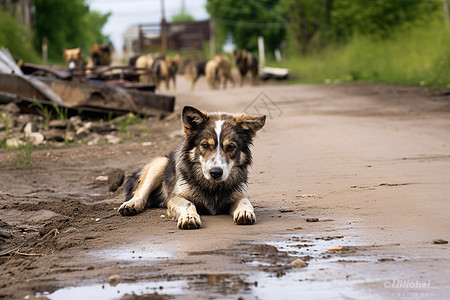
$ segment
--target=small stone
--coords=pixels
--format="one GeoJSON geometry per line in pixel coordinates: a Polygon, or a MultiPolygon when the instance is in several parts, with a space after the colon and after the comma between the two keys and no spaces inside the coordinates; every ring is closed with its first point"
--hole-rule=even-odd
{"type": "Polygon", "coordinates": [[[65,140],[68,142],[73,142],[75,140],[75,136],[73,132],[69,131],[67,132],[66,132],[65,136],[65,140]]]}
{"type": "Polygon", "coordinates": [[[17,138],[9,138],[11,139],[7,139],[6,144],[7,146],[12,148],[16,148],[20,146],[25,144],[24,142],[17,138]]]}
{"type": "Polygon", "coordinates": [[[95,181],[108,181],[109,177],[107,176],[99,176],[95,178],[95,181]]]}
{"type": "Polygon", "coordinates": [[[160,215],[160,218],[164,219],[166,216],[164,215],[160,215]]]}
{"type": "Polygon", "coordinates": [[[120,138],[112,135],[106,135],[105,137],[109,144],[116,144],[120,143],[120,138]]]}
{"type": "Polygon", "coordinates": [[[51,141],[60,141],[60,142],[64,141],[65,132],[63,130],[54,128],[53,129],[46,131],[43,132],[43,136],[44,135],[46,140],[51,141]]]}
{"type": "Polygon", "coordinates": [[[83,122],[80,116],[74,116],[69,119],[70,127],[75,129],[79,129],[79,128],[83,127],[83,122]]]}
{"type": "Polygon", "coordinates": [[[118,169],[113,169],[108,172],[108,182],[109,190],[110,192],[114,192],[122,185],[124,181],[125,175],[123,170],[116,168],[118,169]]]}
{"type": "Polygon", "coordinates": [[[95,221],[98,222],[102,219],[99,218],[96,218],[95,221]]]}
{"type": "Polygon", "coordinates": [[[295,259],[292,263],[291,261],[291,267],[296,268],[303,268],[307,266],[307,263],[301,259],[299,258],[295,259]]]}
{"type": "Polygon", "coordinates": [[[120,279],[121,279],[119,275],[113,275],[108,278],[109,285],[113,287],[118,285],[120,283],[120,279]]]}
{"type": "Polygon", "coordinates": [[[144,142],[143,141],[142,146],[150,146],[154,144],[151,142],[144,142]]]}
{"type": "Polygon", "coordinates": [[[87,137],[92,132],[87,128],[85,127],[81,127],[77,129],[75,134],[77,138],[81,139],[87,137]]]}
{"type": "Polygon", "coordinates": [[[37,125],[31,122],[27,122],[24,128],[23,127],[23,132],[24,132],[26,137],[28,137],[33,133],[38,131],[37,125]]]}
{"type": "Polygon", "coordinates": [[[34,146],[37,146],[43,143],[45,138],[43,134],[39,132],[32,132],[28,137],[31,142],[32,142],[34,146]]]}
{"type": "Polygon", "coordinates": [[[66,120],[61,120],[57,119],[49,122],[49,128],[66,129],[67,125],[68,125],[68,121],[66,120]]]}
{"type": "Polygon", "coordinates": [[[318,222],[319,220],[319,218],[308,218],[307,217],[306,222],[318,222]]]}
{"type": "Polygon", "coordinates": [[[448,241],[443,239],[435,239],[437,240],[433,240],[433,244],[448,244],[448,241]]]}
{"type": "Polygon", "coordinates": [[[16,103],[12,102],[9,103],[5,105],[2,105],[0,110],[4,111],[5,112],[9,112],[13,114],[18,114],[20,111],[20,109],[16,103]]]}

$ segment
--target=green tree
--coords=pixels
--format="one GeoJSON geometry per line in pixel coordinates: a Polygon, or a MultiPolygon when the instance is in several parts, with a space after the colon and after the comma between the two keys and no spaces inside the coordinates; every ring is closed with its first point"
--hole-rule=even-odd
{"type": "Polygon", "coordinates": [[[440,6],[439,1],[407,0],[375,0],[371,1],[363,0],[280,0],[279,6],[283,15],[289,22],[289,29],[288,36],[294,41],[296,50],[304,53],[336,41],[344,42],[356,34],[369,35],[379,38],[387,38],[397,27],[412,25],[429,19],[440,6]]]}
{"type": "Polygon", "coordinates": [[[195,21],[194,17],[187,13],[186,12],[185,10],[182,10],[180,13],[175,15],[171,16],[171,21],[172,23],[189,22],[193,22],[195,21]]]}
{"type": "Polygon", "coordinates": [[[34,2],[36,9],[36,23],[35,21],[36,30],[34,42],[36,49],[40,49],[43,39],[47,37],[49,59],[54,60],[62,60],[62,48],[70,48],[81,47],[86,54],[92,44],[96,42],[104,42],[106,37],[101,32],[102,27],[106,22],[110,14],[104,15],[94,11],[90,11],[89,7],[84,0],[73,0],[69,1],[53,0],[35,0],[34,2]]]}
{"type": "Polygon", "coordinates": [[[11,14],[0,9],[0,48],[4,47],[5,48],[10,49],[9,50],[13,56],[21,58],[25,61],[32,62],[38,62],[39,58],[33,47],[32,42],[32,35],[30,31],[24,26],[18,23],[11,14]]]}
{"type": "Polygon", "coordinates": [[[274,49],[279,48],[281,43],[285,37],[287,22],[283,19],[278,10],[278,0],[259,0],[245,1],[223,0],[207,0],[207,9],[211,16],[214,20],[216,29],[215,33],[216,37],[217,48],[221,49],[230,36],[238,48],[253,51],[257,51],[257,40],[258,36],[264,36],[266,50],[272,52],[274,49]]]}

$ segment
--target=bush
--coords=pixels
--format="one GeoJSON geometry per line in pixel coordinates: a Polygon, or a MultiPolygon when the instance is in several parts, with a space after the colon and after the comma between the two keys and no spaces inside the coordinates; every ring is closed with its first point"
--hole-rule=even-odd
{"type": "Polygon", "coordinates": [[[0,9],[0,48],[7,48],[11,52],[13,56],[20,58],[25,61],[30,62],[39,62],[39,58],[38,54],[34,51],[32,43],[32,36],[28,29],[17,22],[9,13],[4,11],[0,9]]]}

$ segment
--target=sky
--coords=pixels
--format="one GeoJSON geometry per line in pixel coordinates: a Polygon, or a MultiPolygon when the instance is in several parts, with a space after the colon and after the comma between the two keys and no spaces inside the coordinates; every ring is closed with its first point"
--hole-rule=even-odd
{"type": "Polygon", "coordinates": [[[112,13],[103,29],[103,33],[109,36],[117,52],[121,52],[123,44],[123,35],[128,27],[136,24],[143,23],[160,22],[161,18],[161,2],[164,1],[165,11],[165,17],[168,22],[173,15],[180,13],[182,6],[184,2],[185,11],[197,20],[204,20],[210,18],[205,8],[206,0],[87,0],[91,9],[103,13],[112,13]]]}

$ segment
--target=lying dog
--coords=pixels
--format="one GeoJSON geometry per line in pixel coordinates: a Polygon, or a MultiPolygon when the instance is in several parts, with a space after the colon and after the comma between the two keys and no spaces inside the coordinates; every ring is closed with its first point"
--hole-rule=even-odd
{"type": "Polygon", "coordinates": [[[208,213],[214,215],[224,213],[230,213],[235,223],[240,225],[251,224],[255,223],[255,214],[249,199],[247,188],[248,168],[251,164],[252,158],[250,147],[257,131],[265,125],[266,116],[256,117],[242,114],[236,115],[225,113],[204,113],[192,107],[185,106],[182,113],[182,126],[184,130],[185,138],[183,142],[167,156],[156,158],[144,167],[130,176],[125,186],[126,196],[125,202],[120,206],[119,211],[124,216],[137,214],[147,207],[167,207],[167,213],[169,217],[177,221],[178,227],[182,229],[192,229],[199,228],[201,224],[199,213],[208,213]]]}
{"type": "Polygon", "coordinates": [[[67,66],[70,71],[70,72],[74,72],[76,68],[80,68],[84,67],[84,57],[81,48],[76,48],[72,49],[63,49],[63,56],[67,66]]]}
{"type": "Polygon", "coordinates": [[[258,84],[258,62],[256,58],[253,54],[249,53],[245,50],[233,50],[232,54],[240,74],[240,86],[243,86],[244,81],[247,73],[250,72],[251,76],[251,84],[258,84]]]}

